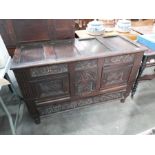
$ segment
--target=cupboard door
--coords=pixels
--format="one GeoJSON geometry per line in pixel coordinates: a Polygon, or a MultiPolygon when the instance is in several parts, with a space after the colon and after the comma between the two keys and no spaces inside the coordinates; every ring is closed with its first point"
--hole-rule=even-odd
{"type": "Polygon", "coordinates": [[[32,82],[32,85],[34,85],[37,91],[38,98],[43,98],[50,97],[50,99],[55,99],[67,96],[69,96],[69,84],[68,73],[63,73],[65,74],[59,74],[54,76],[46,77],[44,80],[32,82]]]}
{"type": "Polygon", "coordinates": [[[98,72],[97,65],[97,60],[89,60],[87,61],[77,62],[75,66],[75,73],[74,78],[75,82],[74,80],[75,94],[77,96],[85,96],[92,93],[96,90],[97,77],[98,72]]]}
{"type": "Polygon", "coordinates": [[[24,97],[27,99],[32,99],[30,100],[46,98],[49,99],[56,99],[61,98],[67,96],[69,96],[69,84],[68,73],[62,73],[64,74],[59,74],[55,75],[47,76],[39,80],[31,81],[27,82],[23,82],[20,84],[22,88],[22,92],[24,97]]]}
{"type": "Polygon", "coordinates": [[[116,68],[112,67],[114,68],[110,67],[104,68],[102,69],[101,84],[101,89],[104,89],[109,87],[113,87],[125,84],[127,84],[128,80],[132,67],[133,66],[128,66],[124,67],[120,67],[116,68]]]}

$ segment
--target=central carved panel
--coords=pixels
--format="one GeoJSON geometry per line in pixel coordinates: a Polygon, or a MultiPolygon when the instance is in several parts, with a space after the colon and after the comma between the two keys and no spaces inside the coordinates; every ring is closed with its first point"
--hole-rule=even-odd
{"type": "Polygon", "coordinates": [[[92,69],[80,71],[76,71],[75,80],[75,94],[78,95],[82,95],[84,93],[90,93],[96,89],[97,73],[97,68],[93,69],[92,69]]]}

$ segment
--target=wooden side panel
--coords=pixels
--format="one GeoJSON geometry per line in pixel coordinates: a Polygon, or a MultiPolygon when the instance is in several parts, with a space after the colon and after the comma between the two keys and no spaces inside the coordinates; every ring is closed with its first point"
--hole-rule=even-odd
{"type": "Polygon", "coordinates": [[[135,59],[131,73],[129,77],[127,88],[125,93],[124,98],[126,98],[130,93],[134,83],[135,82],[139,67],[140,67],[142,59],[142,57],[144,53],[145,52],[140,52],[135,55],[135,59]]]}

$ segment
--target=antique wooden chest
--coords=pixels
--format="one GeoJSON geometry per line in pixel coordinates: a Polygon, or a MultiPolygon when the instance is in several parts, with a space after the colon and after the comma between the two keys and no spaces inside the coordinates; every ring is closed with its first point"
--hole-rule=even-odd
{"type": "Polygon", "coordinates": [[[61,41],[48,41],[21,45],[16,49],[12,64],[12,69],[14,72],[28,109],[32,117],[36,123],[40,123],[40,116],[46,116],[53,113],[82,106],[119,98],[123,103],[129,94],[135,80],[141,61],[145,49],[137,44],[119,36],[114,36],[112,37],[99,37],[88,39],[69,39],[61,41]]]}

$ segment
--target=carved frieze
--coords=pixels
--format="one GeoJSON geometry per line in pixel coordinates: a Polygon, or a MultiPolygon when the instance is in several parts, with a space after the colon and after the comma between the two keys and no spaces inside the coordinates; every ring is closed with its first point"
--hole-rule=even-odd
{"type": "Polygon", "coordinates": [[[38,67],[32,68],[30,69],[31,75],[31,77],[38,77],[52,74],[56,74],[61,73],[68,72],[68,69],[67,64],[60,64],[58,65],[54,65],[48,66],[38,67]]]}
{"type": "Polygon", "coordinates": [[[109,57],[105,58],[104,62],[104,66],[108,65],[121,64],[128,63],[132,63],[134,60],[134,54],[127,54],[129,55],[124,55],[112,57],[109,57]]]}
{"type": "Polygon", "coordinates": [[[84,70],[85,69],[97,67],[97,59],[93,60],[90,60],[77,62],[75,66],[75,70],[84,70]]]}
{"type": "Polygon", "coordinates": [[[51,104],[50,106],[38,107],[38,110],[41,116],[46,115],[48,115],[56,112],[72,109],[79,107],[80,107],[92,104],[101,102],[110,100],[115,99],[121,98],[123,96],[123,92],[116,92],[114,93],[102,95],[100,95],[96,97],[91,97],[87,98],[74,101],[66,102],[65,103],[51,104]]]}
{"type": "Polygon", "coordinates": [[[93,97],[93,102],[95,103],[102,102],[114,99],[121,98],[123,96],[123,92],[118,92],[120,93],[115,93],[104,95],[97,96],[93,97]]]}

